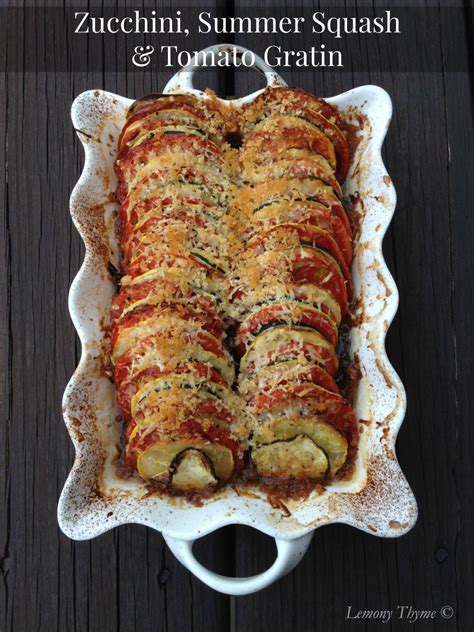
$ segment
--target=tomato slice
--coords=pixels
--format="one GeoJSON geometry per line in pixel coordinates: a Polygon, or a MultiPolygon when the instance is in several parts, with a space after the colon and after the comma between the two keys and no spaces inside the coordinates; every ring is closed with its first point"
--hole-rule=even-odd
{"type": "Polygon", "coordinates": [[[142,125],[136,129],[134,129],[123,139],[117,157],[121,162],[129,152],[143,145],[144,143],[157,140],[162,137],[176,134],[183,135],[196,136],[202,138],[207,138],[205,131],[198,125],[196,121],[189,120],[185,121],[180,121],[170,117],[167,119],[151,121],[144,121],[142,125]]]}
{"type": "Polygon", "coordinates": [[[129,310],[133,304],[138,303],[143,305],[150,304],[156,304],[155,297],[162,297],[160,304],[172,305],[174,300],[183,302],[183,299],[187,299],[192,307],[196,307],[205,313],[212,316],[216,321],[221,319],[220,315],[215,307],[216,298],[194,289],[190,286],[182,286],[162,278],[156,278],[151,280],[123,287],[119,293],[115,295],[112,301],[111,314],[114,321],[117,321],[125,310],[129,310]]]}
{"type": "MultiPolygon", "coordinates": [[[[303,107],[299,107],[296,111],[296,116],[312,123],[323,131],[331,141],[335,149],[337,160],[336,176],[339,182],[344,182],[349,168],[349,145],[347,139],[339,127],[327,118],[319,111],[303,107]]],[[[295,106],[290,104],[282,107],[282,111],[290,114],[295,111],[295,106]]]]}
{"type": "Polygon", "coordinates": [[[121,205],[121,217],[124,230],[138,222],[151,211],[162,212],[169,215],[175,207],[192,208],[207,210],[210,217],[222,215],[222,209],[201,199],[197,200],[192,197],[189,192],[200,194],[210,192],[215,188],[221,187],[220,171],[212,171],[186,166],[172,166],[164,164],[159,169],[155,169],[152,173],[140,179],[139,184],[132,189],[131,194],[124,199],[121,205]],[[177,190],[174,198],[168,199],[173,189],[177,190]]]}
{"type": "Polygon", "coordinates": [[[116,322],[112,330],[111,339],[111,350],[115,347],[118,337],[125,329],[129,329],[144,321],[158,317],[167,313],[176,315],[180,318],[200,327],[215,337],[221,340],[223,333],[223,325],[222,320],[218,314],[211,308],[205,310],[199,309],[199,306],[191,305],[184,306],[183,304],[170,302],[166,303],[161,303],[157,305],[145,305],[138,307],[125,315],[116,322]]]}
{"type": "Polygon", "coordinates": [[[122,137],[131,125],[147,117],[151,114],[167,110],[174,110],[186,112],[201,120],[207,120],[203,110],[200,110],[188,103],[181,103],[174,101],[165,101],[152,102],[148,105],[141,108],[133,114],[128,116],[127,120],[122,130],[122,137]]]}
{"type": "Polygon", "coordinates": [[[345,279],[349,297],[352,293],[352,284],[351,275],[345,259],[337,243],[332,237],[328,231],[315,226],[293,223],[286,223],[276,225],[252,239],[248,244],[251,247],[256,248],[264,244],[267,239],[276,233],[293,231],[297,233],[302,245],[312,247],[317,247],[326,251],[334,258],[341,269],[345,279]]]}
{"type": "Polygon", "coordinates": [[[240,368],[242,375],[248,376],[272,364],[288,360],[304,357],[307,361],[315,363],[321,366],[333,377],[337,372],[339,367],[339,361],[336,353],[330,343],[324,337],[310,329],[299,327],[288,327],[280,325],[273,325],[271,329],[266,329],[253,339],[241,361],[240,368]]]}
{"type": "Polygon", "coordinates": [[[204,123],[208,121],[208,118],[203,111],[185,103],[181,103],[161,102],[144,108],[132,116],[128,118],[122,130],[119,140],[119,148],[122,148],[144,129],[148,129],[155,121],[152,115],[162,113],[169,113],[169,120],[173,120],[173,112],[186,114],[195,119],[197,123],[204,123]],[[132,130],[129,129],[139,121],[142,122],[132,130]]]}
{"type": "Polygon", "coordinates": [[[297,106],[321,113],[325,118],[340,128],[344,128],[344,121],[338,109],[322,99],[305,90],[296,88],[281,87],[269,87],[263,92],[251,103],[247,107],[248,110],[254,110],[258,113],[275,106],[279,107],[283,104],[288,104],[289,107],[297,106]]]}
{"type": "MultiPolygon", "coordinates": [[[[248,164],[244,174],[251,181],[259,181],[263,180],[268,181],[274,179],[286,178],[309,179],[318,179],[333,189],[339,199],[343,200],[343,193],[339,183],[328,163],[326,168],[317,162],[308,158],[304,159],[288,159],[284,156],[279,155],[275,160],[271,159],[268,163],[262,165],[257,168],[253,163],[248,164]]],[[[315,154],[315,158],[320,158],[320,154],[315,154]]]]}
{"type": "Polygon", "coordinates": [[[202,177],[189,175],[184,172],[181,179],[162,180],[162,172],[156,171],[140,180],[138,185],[131,190],[121,203],[121,218],[124,226],[129,222],[136,223],[141,215],[142,204],[146,204],[145,210],[149,210],[153,207],[165,208],[171,207],[181,200],[186,206],[200,206],[206,209],[214,210],[219,214],[225,212],[219,197],[220,191],[218,186],[208,184],[202,177]]]}
{"type": "Polygon", "coordinates": [[[121,207],[121,212],[122,224],[125,230],[132,230],[135,225],[146,215],[152,211],[164,215],[174,215],[174,213],[184,210],[211,221],[221,217],[223,213],[222,207],[211,204],[203,200],[184,196],[177,193],[172,199],[164,199],[158,188],[156,193],[149,195],[145,200],[141,200],[130,208],[126,202],[121,207]]]}
{"type": "Polygon", "coordinates": [[[257,335],[266,326],[286,323],[290,322],[293,325],[303,325],[314,329],[322,334],[331,344],[336,345],[338,336],[337,326],[332,317],[322,311],[300,303],[287,301],[275,304],[270,304],[259,309],[250,314],[242,323],[238,330],[237,339],[237,345],[236,349],[239,356],[244,355],[246,348],[246,344],[251,337],[257,335]]]}
{"type": "Polygon", "coordinates": [[[222,163],[223,159],[221,150],[211,141],[200,136],[177,133],[171,133],[144,142],[136,147],[131,149],[123,159],[115,161],[115,170],[118,180],[117,194],[121,202],[128,193],[129,183],[137,177],[139,173],[151,158],[156,158],[162,153],[171,151],[176,152],[188,151],[200,158],[214,161],[219,167],[222,163]]]}
{"type": "Polygon", "coordinates": [[[351,229],[348,216],[341,201],[337,196],[333,188],[316,178],[292,179],[276,179],[266,183],[260,183],[248,188],[241,189],[240,197],[244,199],[244,204],[250,207],[254,214],[264,208],[273,204],[279,204],[283,202],[296,203],[316,202],[325,206],[335,215],[339,218],[351,235],[351,229]]]}
{"type": "Polygon", "coordinates": [[[333,214],[329,208],[320,203],[308,201],[302,202],[276,202],[263,208],[252,215],[251,222],[248,231],[249,238],[253,237],[259,230],[268,230],[268,227],[286,223],[310,225],[328,231],[336,242],[347,264],[351,263],[353,255],[352,239],[351,234],[339,217],[333,214]]]}
{"type": "Polygon", "coordinates": [[[204,262],[210,267],[224,272],[228,266],[228,261],[225,257],[226,253],[222,246],[222,238],[214,227],[210,228],[206,227],[202,228],[193,223],[167,218],[154,223],[149,230],[139,233],[132,242],[130,253],[123,252],[122,266],[126,269],[133,264],[136,259],[148,256],[154,256],[159,253],[173,253],[188,252],[204,262]]]}
{"type": "Polygon", "coordinates": [[[303,90],[280,87],[267,89],[248,106],[246,110],[253,112],[254,118],[258,118],[271,112],[290,113],[299,114],[316,125],[332,140],[337,156],[337,176],[340,183],[344,181],[348,171],[350,155],[349,146],[343,131],[345,124],[339,111],[324,100],[313,95],[303,90]]]}
{"type": "Polygon", "coordinates": [[[135,393],[149,380],[156,377],[186,373],[190,373],[206,379],[223,387],[228,387],[226,380],[210,365],[198,362],[187,362],[183,365],[170,368],[155,365],[147,368],[141,371],[139,370],[129,372],[127,379],[117,383],[117,401],[125,420],[130,421],[130,412],[131,400],[135,393]]]}
{"type": "Polygon", "coordinates": [[[190,343],[194,342],[198,345],[219,357],[225,357],[226,355],[222,341],[206,331],[194,326],[192,320],[176,319],[176,323],[173,323],[173,312],[168,315],[169,323],[165,322],[160,323],[156,318],[150,318],[147,320],[140,320],[133,325],[127,328],[123,327],[118,328],[117,333],[113,332],[113,340],[111,343],[111,356],[114,363],[118,362],[122,355],[127,354],[130,348],[134,348],[141,343],[138,336],[148,340],[150,336],[156,338],[158,344],[162,345],[166,343],[166,335],[169,338],[173,336],[173,328],[181,321],[185,323],[189,323],[189,332],[183,333],[184,341],[190,343]]]}
{"type": "Polygon", "coordinates": [[[357,421],[352,407],[348,401],[339,394],[331,392],[315,384],[298,384],[283,388],[278,388],[268,393],[262,393],[254,402],[255,412],[260,413],[268,411],[282,410],[289,406],[308,405],[316,415],[329,422],[342,432],[353,443],[357,434],[357,421]]]}
{"type": "Polygon", "coordinates": [[[216,209],[209,208],[201,204],[190,205],[175,203],[162,206],[158,198],[156,205],[148,199],[146,205],[142,203],[138,203],[131,211],[130,220],[126,220],[123,224],[123,228],[121,238],[122,249],[125,249],[133,234],[137,232],[142,232],[159,221],[164,221],[172,219],[178,221],[187,221],[201,227],[214,227],[219,211],[216,209]]]}
{"type": "MultiPolygon", "coordinates": [[[[196,429],[197,432],[202,432],[205,438],[206,438],[212,443],[218,443],[230,449],[234,455],[235,463],[235,473],[237,474],[242,470],[244,463],[242,446],[234,439],[230,433],[221,428],[211,426],[204,430],[196,429]]],[[[193,420],[188,422],[187,423],[187,427],[193,430],[198,422],[193,420]]]]}
{"type": "MultiPolygon", "coordinates": [[[[215,443],[220,444],[230,449],[234,458],[234,471],[237,475],[242,469],[244,464],[242,445],[228,431],[209,424],[205,428],[201,422],[191,416],[187,421],[181,423],[177,430],[180,440],[193,439],[201,439],[207,443],[215,443]]],[[[148,433],[137,433],[130,443],[128,443],[126,453],[126,464],[128,467],[135,468],[138,455],[156,442],[163,440],[163,435],[158,430],[148,433]]],[[[128,436],[133,430],[133,421],[127,430],[128,436]]]]}
{"type": "Polygon", "coordinates": [[[329,375],[325,369],[320,366],[308,363],[306,364],[302,363],[300,359],[292,360],[283,361],[260,370],[257,374],[246,380],[240,382],[239,392],[244,396],[248,402],[252,402],[261,395],[269,394],[274,390],[280,388],[286,388],[296,384],[315,384],[329,391],[339,394],[339,389],[333,378],[329,375]]]}
{"type": "MultiPolygon", "coordinates": [[[[199,418],[211,418],[213,422],[221,424],[226,428],[233,422],[234,418],[224,401],[215,400],[210,396],[206,397],[202,390],[195,389],[198,393],[202,394],[202,398],[198,401],[194,401],[192,407],[192,414],[199,418]]],[[[133,412],[133,403],[132,405],[132,413],[134,422],[138,424],[142,423],[151,414],[155,412],[159,415],[159,405],[145,405],[145,411],[138,411],[133,412]]],[[[182,409],[188,410],[188,390],[183,393],[182,409]]],[[[166,391],[162,391],[162,395],[166,400],[166,391]]]]}
{"type": "MultiPolygon", "coordinates": [[[[321,189],[307,195],[304,195],[299,199],[303,201],[315,201],[321,203],[329,208],[339,219],[343,223],[347,230],[350,234],[352,231],[347,213],[339,198],[334,194],[332,194],[325,190],[321,186],[321,189]]],[[[317,181],[311,180],[309,182],[315,182],[317,181]]]]}
{"type": "Polygon", "coordinates": [[[245,143],[242,149],[242,160],[246,159],[245,155],[251,151],[253,156],[254,154],[263,157],[269,154],[276,156],[289,149],[307,149],[312,152],[322,155],[334,168],[336,165],[333,145],[330,140],[321,132],[317,133],[315,129],[287,126],[282,126],[266,131],[258,131],[253,133],[245,143]]]}
{"type": "Polygon", "coordinates": [[[185,254],[181,254],[173,252],[162,252],[154,255],[146,254],[137,257],[130,265],[122,267],[123,272],[133,278],[137,277],[156,268],[163,266],[174,266],[189,269],[190,274],[195,270],[205,271],[214,270],[214,267],[190,253],[185,254]]]}
{"type": "Polygon", "coordinates": [[[322,346],[310,343],[303,343],[302,345],[295,341],[296,342],[290,342],[279,347],[275,355],[279,359],[295,357],[301,355],[307,360],[311,362],[317,362],[332,376],[336,375],[339,365],[337,359],[322,346]]]}
{"type": "Polygon", "coordinates": [[[134,251],[139,245],[141,241],[153,232],[158,232],[161,225],[165,231],[166,227],[174,224],[194,226],[204,229],[208,228],[209,225],[195,214],[184,209],[173,214],[173,217],[164,217],[160,215],[155,215],[151,217],[138,227],[128,231],[124,231],[121,241],[121,247],[123,260],[126,266],[134,254],[134,251]]]}
{"type": "MultiPolygon", "coordinates": [[[[159,352],[160,346],[167,343],[157,334],[143,337],[138,343],[127,350],[122,356],[117,359],[114,369],[114,381],[117,387],[130,380],[138,372],[142,370],[147,353],[151,359],[146,365],[148,368],[164,361],[159,352]]],[[[189,333],[183,341],[183,349],[186,344],[195,348],[197,353],[206,361],[206,365],[216,366],[229,384],[233,378],[233,367],[230,366],[223,348],[214,337],[197,332],[194,336],[189,333]]]]}
{"type": "Polygon", "coordinates": [[[138,166],[143,166],[142,162],[152,155],[155,157],[160,151],[172,149],[177,151],[186,149],[196,153],[196,156],[203,152],[205,156],[213,157],[218,160],[218,164],[222,164],[222,152],[213,142],[206,138],[200,136],[177,133],[171,133],[164,136],[152,139],[132,149],[124,160],[117,160],[116,162],[118,173],[122,174],[125,167],[138,166]]]}
{"type": "Polygon", "coordinates": [[[136,100],[130,107],[127,114],[127,119],[129,120],[136,115],[142,112],[146,109],[148,111],[153,110],[154,107],[162,105],[164,108],[171,107],[173,108],[180,104],[185,104],[202,113],[207,117],[212,116],[212,118],[222,118],[221,108],[218,101],[212,99],[204,100],[202,98],[186,94],[150,94],[136,100]]]}
{"type": "Polygon", "coordinates": [[[310,248],[305,250],[304,255],[298,255],[293,270],[293,279],[296,284],[311,283],[328,291],[338,303],[340,305],[343,318],[348,310],[349,304],[348,291],[340,269],[320,250],[310,248]]]}
{"type": "Polygon", "coordinates": [[[224,327],[222,319],[220,315],[210,303],[204,299],[197,299],[184,305],[182,302],[170,300],[157,303],[141,303],[127,312],[116,320],[112,337],[113,338],[117,329],[117,336],[122,327],[129,327],[142,320],[168,312],[173,311],[176,315],[185,320],[189,320],[200,324],[205,331],[207,331],[217,338],[221,338],[224,331],[224,327]]]}

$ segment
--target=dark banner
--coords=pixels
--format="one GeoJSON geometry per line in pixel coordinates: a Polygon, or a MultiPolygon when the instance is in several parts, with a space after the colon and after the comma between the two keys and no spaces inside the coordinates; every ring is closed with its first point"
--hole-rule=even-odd
{"type": "Polygon", "coordinates": [[[415,72],[426,71],[467,71],[469,56],[459,52],[469,46],[465,17],[466,9],[462,7],[395,7],[390,9],[322,6],[317,9],[305,6],[288,8],[280,6],[235,8],[230,11],[224,8],[187,6],[182,5],[177,8],[155,8],[143,6],[89,8],[79,7],[40,8],[0,7],[0,32],[9,34],[0,42],[0,71],[79,71],[95,68],[99,71],[141,71],[145,68],[157,71],[175,70],[197,59],[204,68],[252,66],[252,55],[236,58],[231,50],[218,55],[212,52],[199,56],[199,51],[213,44],[226,42],[244,45],[263,58],[275,71],[331,68],[355,72],[366,70],[369,58],[371,71],[415,72]],[[457,33],[453,47],[453,30],[457,33]]]}

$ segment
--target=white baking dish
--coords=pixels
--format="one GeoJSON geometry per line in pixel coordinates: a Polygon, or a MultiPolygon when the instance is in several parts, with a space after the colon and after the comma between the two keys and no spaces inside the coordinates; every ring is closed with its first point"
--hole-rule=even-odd
{"type": "MultiPolygon", "coordinates": [[[[84,169],[69,202],[72,218],[86,245],[86,258],[70,289],[69,310],[82,344],[82,358],[65,391],[63,403],[64,418],[76,450],[76,458],[59,500],[58,518],[61,529],[72,539],[89,539],[124,523],[140,523],[161,531],[174,554],[190,570],[210,587],[228,594],[245,594],[260,590],[290,571],[303,556],[317,527],[336,522],[345,523],[381,537],[397,537],[408,531],[417,520],[417,504],[395,456],[395,440],[406,410],[405,390],[385,354],[385,335],[398,307],[398,292],[382,255],[382,240],[394,212],[397,195],[383,164],[380,151],[391,117],[391,100],[385,91],[375,86],[363,86],[329,99],[360,126],[360,139],[345,187],[345,194],[354,196],[361,227],[357,242],[352,270],[360,324],[351,330],[351,353],[358,356],[362,374],[356,393],[355,407],[361,431],[355,474],[349,482],[334,482],[321,495],[315,492],[306,499],[288,502],[289,516],[270,506],[263,493],[239,494],[230,487],[199,507],[180,501],[149,495],[143,484],[118,477],[113,461],[120,432],[114,387],[101,368],[104,356],[103,327],[108,322],[110,303],[116,289],[107,268],[108,260],[117,265],[118,251],[113,225],[117,205],[113,198],[116,182],[113,170],[118,135],[132,100],[102,91],[88,91],[78,96],[72,107],[72,121],[86,152],[84,169]],[[192,556],[193,541],[229,523],[250,525],[276,539],[278,555],[274,564],[265,573],[249,578],[225,578],[207,570],[192,556]]],[[[207,97],[191,87],[195,64],[178,72],[165,88],[165,92],[188,92],[207,97]]],[[[265,74],[268,84],[284,84],[281,78],[258,57],[254,66],[265,74]]],[[[255,99],[258,92],[233,102],[237,106],[255,99]]]]}

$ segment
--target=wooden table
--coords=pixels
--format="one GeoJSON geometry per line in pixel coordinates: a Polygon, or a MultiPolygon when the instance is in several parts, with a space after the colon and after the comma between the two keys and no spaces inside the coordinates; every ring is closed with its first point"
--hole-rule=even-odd
{"type": "MultiPolygon", "coordinates": [[[[468,69],[469,2],[448,24],[431,9],[429,29],[417,24],[417,73],[388,72],[390,50],[383,48],[377,60],[360,46],[362,72],[327,70],[282,73],[288,82],[328,96],[365,83],[381,84],[393,97],[395,114],[385,145],[385,160],[398,192],[398,208],[384,245],[385,255],[400,291],[400,310],[387,338],[388,354],[407,388],[409,407],[398,441],[399,460],[419,502],[420,518],[412,532],[398,540],[382,540],[342,525],[318,530],[305,558],[292,574],[256,596],[231,599],[200,585],[169,553],[160,535],[141,526],[125,526],[89,542],[72,542],[60,533],[56,520],[57,499],[73,460],[73,449],[61,418],[60,403],[63,390],[77,363],[80,351],[67,310],[68,288],[83,259],[83,247],[68,214],[68,196],[82,169],[83,153],[70,123],[69,108],[76,94],[95,86],[131,97],[161,89],[170,75],[147,70],[126,74],[117,51],[116,71],[103,72],[97,59],[78,72],[33,72],[28,68],[0,74],[0,192],[2,272],[0,286],[2,395],[5,411],[0,426],[0,631],[92,632],[283,631],[299,632],[385,629],[380,622],[345,619],[349,604],[354,610],[395,609],[399,606],[438,611],[437,618],[414,629],[471,631],[474,626],[472,557],[472,401],[474,230],[474,143],[471,114],[472,80],[468,73],[442,67],[425,70],[423,59],[456,46],[460,69],[468,69]],[[454,617],[444,620],[438,613],[443,605],[453,606],[454,617]]],[[[263,570],[272,560],[274,545],[268,538],[244,527],[224,529],[197,544],[198,557],[222,573],[245,575],[263,570]]],[[[229,96],[244,94],[258,87],[254,74],[240,72],[217,75],[208,71],[201,78],[229,96]]],[[[5,44],[22,37],[22,22],[34,19],[27,13],[10,19],[5,44]]],[[[234,41],[261,51],[258,36],[235,36],[234,41]]],[[[36,26],[54,49],[57,34],[39,21],[36,26]]],[[[407,621],[392,620],[386,630],[413,629],[407,621]]],[[[220,8],[229,15],[240,10],[238,3],[220,8]]],[[[24,46],[34,51],[39,42],[28,40],[24,46]]],[[[293,46],[303,48],[310,44],[300,38],[293,46]]]]}

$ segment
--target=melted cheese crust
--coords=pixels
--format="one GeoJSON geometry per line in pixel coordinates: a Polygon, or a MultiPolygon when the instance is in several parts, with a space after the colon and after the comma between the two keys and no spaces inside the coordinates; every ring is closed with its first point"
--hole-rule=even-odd
{"type": "Polygon", "coordinates": [[[350,285],[351,229],[343,206],[340,173],[346,169],[345,138],[337,111],[320,99],[296,89],[268,89],[239,114],[211,99],[205,102],[186,95],[145,99],[132,106],[120,143],[116,169],[119,181],[118,195],[122,205],[123,251],[121,291],[115,302],[111,358],[118,368],[117,386],[131,412],[126,435],[126,462],[143,477],[184,492],[214,488],[232,479],[242,469],[244,452],[251,446],[250,456],[259,475],[267,480],[318,480],[335,475],[344,467],[351,439],[335,421],[338,409],[349,419],[348,407],[333,378],[338,369],[337,330],[346,311],[350,285]],[[240,151],[230,147],[225,134],[239,126],[245,138],[240,151]],[[283,398],[277,413],[258,409],[273,392],[283,398]],[[324,393],[316,414],[305,402],[305,388],[314,400],[316,392],[324,393]],[[228,332],[243,348],[236,372],[236,358],[228,332]]]}

